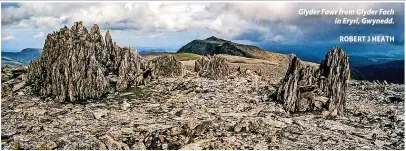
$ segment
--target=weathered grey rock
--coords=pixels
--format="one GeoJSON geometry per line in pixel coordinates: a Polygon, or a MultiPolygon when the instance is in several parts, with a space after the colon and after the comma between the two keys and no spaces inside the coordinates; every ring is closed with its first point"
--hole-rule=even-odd
{"type": "Polygon", "coordinates": [[[1,89],[2,93],[1,94],[2,97],[9,95],[12,91],[12,89],[10,85],[6,84],[2,84],[1,89]]]}
{"type": "Polygon", "coordinates": [[[119,90],[124,90],[133,84],[137,84],[138,76],[140,76],[140,60],[135,51],[130,48],[120,48],[117,44],[112,42],[111,37],[109,32],[107,32],[104,40],[100,33],[98,25],[94,25],[89,32],[81,23],[76,22],[69,30],[66,26],[59,31],[48,35],[45,42],[41,56],[36,60],[32,61],[29,65],[28,70],[28,83],[32,85],[33,91],[45,96],[55,96],[58,101],[69,101],[74,102],[89,99],[95,99],[100,98],[107,93],[110,89],[119,90]],[[116,83],[112,83],[107,79],[107,75],[116,75],[118,79],[116,83]]]}
{"type": "Polygon", "coordinates": [[[2,67],[1,81],[4,82],[5,82],[11,79],[16,79],[16,78],[20,80],[23,80],[22,75],[27,73],[27,69],[24,67],[2,67]]]}
{"type": "Polygon", "coordinates": [[[130,105],[127,101],[124,100],[121,107],[122,110],[126,110],[131,107],[131,103],[130,105]]]}
{"type": "Polygon", "coordinates": [[[285,110],[291,112],[302,111],[313,110],[314,103],[312,97],[313,99],[312,93],[306,93],[306,91],[311,91],[315,89],[311,86],[316,83],[316,70],[313,66],[307,65],[300,60],[297,56],[291,54],[291,60],[286,74],[283,80],[281,85],[278,89],[277,94],[277,100],[283,103],[285,110]]]}
{"type": "Polygon", "coordinates": [[[143,143],[139,141],[137,142],[132,146],[131,150],[146,150],[146,148],[144,144],[145,143],[143,143]]]}
{"type": "Polygon", "coordinates": [[[126,89],[132,85],[138,85],[138,83],[141,79],[137,78],[142,76],[142,73],[140,69],[141,65],[141,59],[136,53],[133,49],[126,47],[125,48],[120,50],[118,55],[120,59],[121,56],[121,61],[117,64],[119,65],[118,70],[118,78],[116,88],[118,91],[122,91],[126,89]]]}
{"type": "Polygon", "coordinates": [[[2,80],[1,78],[2,86],[2,96],[15,95],[13,94],[26,86],[26,79],[27,69],[24,67],[9,67],[5,66],[7,67],[2,67],[1,72],[2,80]]]}
{"type": "MultiPolygon", "coordinates": [[[[131,149],[247,149],[299,149],[353,149],[357,147],[368,146],[372,149],[404,149],[404,101],[399,101],[388,102],[385,98],[396,96],[404,100],[404,85],[395,84],[379,85],[370,82],[350,81],[346,97],[346,116],[332,118],[327,110],[322,115],[306,112],[298,114],[286,114],[282,105],[276,102],[254,101],[260,99],[263,94],[269,94],[269,83],[261,78],[256,87],[244,77],[214,80],[193,75],[189,77],[169,78],[162,77],[160,81],[152,81],[143,87],[143,93],[148,93],[149,98],[145,99],[136,93],[120,93],[97,102],[81,103],[60,103],[43,99],[28,94],[23,96],[15,95],[10,95],[2,99],[2,149],[35,149],[37,143],[51,140],[59,145],[53,149],[85,149],[89,150],[115,148],[125,149],[131,145],[131,149]],[[126,110],[121,109],[124,100],[132,106],[126,110]],[[385,145],[381,146],[376,140],[386,141],[385,145]],[[237,123],[240,124],[238,133],[234,131],[237,123]],[[94,118],[94,114],[100,111],[99,119],[94,118]],[[182,109],[182,114],[174,114],[182,109]],[[194,91],[198,88],[206,91],[194,91]],[[111,138],[100,137],[107,135],[111,138]],[[101,113],[108,110],[107,114],[101,113]]],[[[326,100],[327,97],[316,96],[314,100],[326,100]]],[[[29,87],[27,86],[19,90],[25,92],[29,87]]]]}
{"type": "Polygon", "coordinates": [[[222,57],[217,55],[212,55],[214,56],[207,56],[199,58],[195,63],[195,72],[196,72],[200,75],[198,76],[214,79],[219,79],[227,77],[229,74],[230,76],[230,70],[229,65],[225,58],[222,57]]]}
{"type": "Polygon", "coordinates": [[[25,86],[26,84],[26,82],[22,82],[20,83],[19,83],[15,85],[14,86],[12,90],[14,92],[18,91],[19,90],[25,86]]]}
{"type": "Polygon", "coordinates": [[[149,62],[148,63],[149,68],[152,72],[152,75],[155,77],[171,77],[182,76],[183,72],[183,70],[182,63],[176,59],[173,55],[163,55],[153,59],[149,62]]]}
{"type": "Polygon", "coordinates": [[[276,96],[278,101],[282,102],[285,110],[290,112],[305,111],[319,110],[324,107],[333,115],[342,115],[345,107],[345,94],[348,84],[350,73],[348,59],[348,57],[342,49],[336,47],[329,51],[318,69],[313,65],[305,63],[295,56],[291,56],[291,60],[286,74],[279,87],[276,96]]]}
{"type": "Polygon", "coordinates": [[[350,76],[349,58],[342,48],[335,47],[326,54],[325,58],[320,65],[319,71],[320,77],[319,87],[326,97],[327,96],[329,98],[328,102],[328,109],[331,113],[340,115],[344,115],[345,103],[345,97],[350,76]]]}
{"type": "Polygon", "coordinates": [[[55,142],[51,141],[48,141],[44,142],[40,142],[37,144],[35,149],[40,150],[51,150],[57,147],[57,144],[55,142]]]}
{"type": "Polygon", "coordinates": [[[93,114],[94,118],[97,119],[102,119],[100,118],[104,117],[108,115],[108,110],[99,109],[93,112],[93,114]]]}
{"type": "Polygon", "coordinates": [[[100,140],[105,144],[107,149],[112,150],[129,150],[129,149],[128,145],[122,142],[116,141],[114,139],[107,135],[100,137],[100,140]]]}
{"type": "Polygon", "coordinates": [[[299,72],[301,64],[300,63],[300,59],[294,55],[292,55],[291,58],[290,64],[289,64],[287,72],[283,80],[281,85],[278,89],[277,94],[276,96],[278,101],[283,102],[283,103],[285,110],[292,112],[296,111],[296,103],[298,99],[298,90],[299,72]]]}

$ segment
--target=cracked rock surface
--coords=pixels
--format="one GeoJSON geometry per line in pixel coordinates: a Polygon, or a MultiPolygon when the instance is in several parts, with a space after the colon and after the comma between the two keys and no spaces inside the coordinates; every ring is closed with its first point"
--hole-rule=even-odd
{"type": "MultiPolygon", "coordinates": [[[[63,149],[77,150],[98,149],[102,150],[189,149],[259,149],[263,150],[274,149],[316,149],[320,150],[347,149],[377,149],[404,150],[404,85],[374,82],[350,80],[348,71],[348,56],[335,49],[326,55],[326,60],[320,65],[310,64],[293,57],[290,65],[288,57],[266,52],[266,60],[226,55],[217,55],[191,60],[178,61],[172,54],[148,59],[143,58],[130,48],[122,48],[113,43],[109,32],[102,38],[98,26],[94,25],[89,32],[78,22],[70,29],[66,27],[48,36],[40,58],[32,62],[29,67],[12,68],[6,67],[1,70],[2,97],[1,102],[1,148],[5,150],[10,149],[36,149],[40,150],[63,149]],[[335,116],[324,104],[333,100],[345,101],[345,108],[335,109],[339,116],[335,116]],[[295,108],[286,111],[286,106],[280,100],[289,100],[296,103],[295,108]],[[326,96],[313,95],[312,86],[321,90],[326,96]],[[283,89],[287,91],[282,99],[277,97],[283,89]],[[298,101],[296,97],[305,98],[298,101]]],[[[208,38],[213,42],[219,39],[208,38]]]]}
{"type": "Polygon", "coordinates": [[[153,81],[139,87],[133,87],[121,93],[108,94],[106,98],[79,103],[60,103],[46,97],[39,97],[30,93],[31,86],[25,86],[15,92],[11,92],[2,97],[1,127],[2,149],[404,149],[404,86],[402,85],[350,80],[346,96],[347,106],[344,116],[333,117],[320,112],[303,112],[288,114],[280,103],[268,96],[276,91],[277,83],[271,83],[255,74],[247,76],[231,76],[226,79],[209,79],[200,77],[196,72],[189,72],[182,77],[164,77],[153,81]],[[16,95],[21,92],[25,94],[16,95]]]}

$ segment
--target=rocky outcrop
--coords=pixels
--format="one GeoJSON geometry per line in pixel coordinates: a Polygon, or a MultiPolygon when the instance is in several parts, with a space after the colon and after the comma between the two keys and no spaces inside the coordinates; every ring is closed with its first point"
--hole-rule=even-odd
{"type": "Polygon", "coordinates": [[[320,77],[319,87],[322,92],[329,98],[328,103],[328,108],[331,114],[336,114],[341,114],[340,115],[344,113],[345,105],[345,97],[349,79],[350,79],[350,75],[349,58],[346,53],[342,49],[338,48],[334,48],[334,49],[330,51],[326,54],[325,58],[320,65],[319,71],[320,77]]]}
{"type": "Polygon", "coordinates": [[[285,110],[290,112],[305,111],[319,110],[323,108],[327,109],[332,115],[342,115],[345,107],[345,96],[350,74],[348,59],[348,57],[342,49],[335,47],[327,53],[326,57],[318,68],[316,66],[303,62],[297,57],[293,55],[286,74],[277,92],[277,100],[283,103],[285,110]]]}
{"type": "Polygon", "coordinates": [[[277,100],[284,103],[283,104],[286,110],[292,112],[296,111],[296,102],[298,99],[298,86],[300,65],[300,60],[297,56],[292,55],[290,63],[286,74],[281,85],[278,89],[277,96],[277,100]]]}
{"type": "Polygon", "coordinates": [[[157,57],[149,61],[147,67],[149,68],[145,70],[151,70],[151,74],[155,77],[173,77],[180,76],[183,74],[183,70],[182,63],[172,55],[163,55],[158,57],[157,57]]]}
{"type": "Polygon", "coordinates": [[[222,57],[217,55],[212,55],[214,56],[207,56],[199,58],[195,63],[195,72],[197,72],[199,76],[214,79],[218,79],[226,77],[230,74],[230,70],[229,65],[225,58],[222,57]]]}
{"type": "Polygon", "coordinates": [[[277,92],[277,100],[283,103],[285,110],[290,112],[303,111],[313,110],[314,106],[313,99],[305,99],[302,94],[305,91],[310,91],[314,90],[314,84],[316,84],[316,79],[317,75],[315,75],[318,68],[312,67],[314,66],[307,65],[303,62],[295,55],[291,55],[291,60],[286,74],[282,82],[282,83],[277,92]]]}
{"type": "Polygon", "coordinates": [[[190,42],[184,46],[179,49],[178,52],[195,53],[195,54],[204,55],[225,54],[240,56],[251,58],[256,58],[267,59],[267,53],[263,50],[256,46],[240,44],[229,41],[212,36],[203,40],[194,40],[190,42]]]}
{"type": "Polygon", "coordinates": [[[24,92],[20,92],[20,89],[24,87],[26,85],[27,77],[27,69],[24,67],[2,67],[1,72],[2,91],[1,93],[2,97],[9,95],[13,95],[16,91],[18,95],[20,95],[24,94],[24,92]]]}
{"type": "Polygon", "coordinates": [[[132,48],[121,48],[115,43],[113,43],[109,32],[107,32],[104,41],[98,25],[94,25],[89,32],[81,23],[76,22],[70,29],[65,26],[58,31],[48,35],[45,42],[41,56],[36,60],[30,63],[28,69],[28,82],[32,87],[33,91],[44,96],[55,96],[60,102],[67,101],[74,102],[87,99],[95,99],[100,98],[108,92],[114,90],[123,90],[134,84],[137,84],[140,74],[141,59],[132,48]]]}

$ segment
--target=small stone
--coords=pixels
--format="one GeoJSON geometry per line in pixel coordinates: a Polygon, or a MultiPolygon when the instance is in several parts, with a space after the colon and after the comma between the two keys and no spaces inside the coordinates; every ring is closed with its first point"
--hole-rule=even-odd
{"type": "Polygon", "coordinates": [[[57,147],[57,144],[55,142],[51,141],[47,141],[45,142],[41,142],[36,145],[35,149],[40,150],[51,150],[57,147]]]}
{"type": "Polygon", "coordinates": [[[361,149],[366,150],[370,150],[372,149],[368,146],[364,146],[362,147],[361,148],[361,149]]]}
{"type": "Polygon", "coordinates": [[[21,96],[25,95],[25,93],[20,91],[21,92],[17,92],[18,95],[21,96]]]}
{"type": "Polygon", "coordinates": [[[144,145],[145,144],[140,141],[138,141],[132,146],[132,150],[146,150],[146,146],[144,145]]]}
{"type": "Polygon", "coordinates": [[[267,124],[271,126],[271,127],[282,128],[286,127],[286,124],[280,121],[268,119],[266,122],[267,124]]]}
{"type": "Polygon", "coordinates": [[[182,147],[180,150],[201,150],[205,149],[209,142],[213,140],[210,139],[206,139],[204,140],[200,140],[196,142],[188,144],[182,147]]]}
{"type": "Polygon", "coordinates": [[[188,128],[191,130],[192,130],[197,126],[196,122],[198,122],[194,119],[190,119],[187,124],[188,128]]]}
{"type": "Polygon", "coordinates": [[[386,142],[379,140],[375,140],[374,144],[379,148],[377,149],[383,149],[383,145],[384,146],[386,142]]]}
{"type": "Polygon", "coordinates": [[[272,144],[276,144],[277,138],[277,136],[275,135],[271,135],[273,136],[268,137],[268,142],[272,144]]]}
{"type": "Polygon", "coordinates": [[[128,145],[125,144],[121,142],[115,141],[114,139],[107,135],[103,135],[105,136],[100,137],[100,139],[106,146],[109,150],[129,150],[129,149],[128,145]]]}
{"type": "Polygon", "coordinates": [[[99,110],[94,111],[93,114],[96,119],[101,119],[103,117],[107,116],[108,112],[107,110],[97,109],[99,110]]]}
{"type": "Polygon", "coordinates": [[[234,132],[238,132],[236,133],[241,132],[242,128],[242,125],[238,123],[234,126],[234,132]]]}
{"type": "Polygon", "coordinates": [[[121,109],[123,110],[127,110],[130,106],[131,108],[131,104],[128,103],[124,100],[122,104],[122,105],[121,109]]]}
{"type": "Polygon", "coordinates": [[[182,129],[178,127],[172,127],[170,133],[171,136],[176,136],[182,133],[182,129]]]}
{"type": "Polygon", "coordinates": [[[15,85],[14,86],[12,90],[14,92],[15,92],[19,90],[25,86],[26,84],[26,82],[21,82],[15,85]]]}
{"type": "Polygon", "coordinates": [[[326,117],[331,114],[330,113],[329,111],[322,111],[321,114],[323,117],[326,117]]]}

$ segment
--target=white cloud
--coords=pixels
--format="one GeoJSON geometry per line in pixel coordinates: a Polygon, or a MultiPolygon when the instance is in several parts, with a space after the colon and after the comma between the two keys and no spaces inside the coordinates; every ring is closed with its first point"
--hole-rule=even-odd
{"type": "MultiPolygon", "coordinates": [[[[8,28],[29,28],[40,29],[43,31],[57,30],[67,24],[70,26],[76,21],[81,21],[88,26],[98,23],[101,28],[105,28],[113,30],[141,30],[153,33],[177,32],[186,30],[201,29],[207,29],[212,31],[225,38],[232,39],[242,34],[247,31],[256,31],[263,34],[260,38],[269,41],[280,41],[286,39],[303,36],[308,32],[315,32],[320,29],[309,29],[313,27],[298,26],[298,24],[304,24],[299,20],[304,18],[299,16],[297,10],[301,8],[348,8],[371,8],[379,6],[379,3],[310,3],[288,2],[244,2],[218,3],[156,2],[124,2],[76,3],[65,3],[61,2],[49,3],[41,3],[25,2],[20,4],[19,8],[12,7],[6,8],[2,8],[2,25],[8,28]]],[[[154,38],[162,36],[158,34],[152,34],[147,37],[154,38]]],[[[322,19],[320,18],[305,18],[308,19],[322,19]]]]}
{"type": "Polygon", "coordinates": [[[39,38],[44,37],[44,33],[43,32],[39,32],[39,33],[33,36],[33,38],[39,38]]]}
{"type": "Polygon", "coordinates": [[[16,39],[17,38],[10,34],[7,35],[2,37],[2,41],[7,41],[16,39]]]}
{"type": "Polygon", "coordinates": [[[150,38],[159,38],[164,36],[164,33],[159,33],[157,34],[153,34],[148,37],[150,38]]]}

